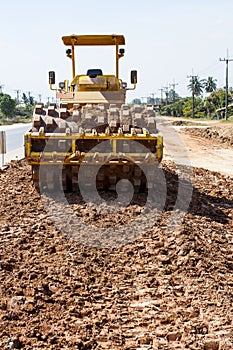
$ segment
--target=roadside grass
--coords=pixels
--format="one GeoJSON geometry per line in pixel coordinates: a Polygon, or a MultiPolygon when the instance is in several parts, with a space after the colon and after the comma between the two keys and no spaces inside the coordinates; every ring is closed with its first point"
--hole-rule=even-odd
{"type": "Polygon", "coordinates": [[[0,117],[0,125],[11,125],[19,123],[30,123],[31,121],[31,117],[24,117],[20,116],[16,116],[13,118],[4,118],[0,117]]]}
{"type": "Polygon", "coordinates": [[[219,122],[223,124],[233,124],[233,119],[229,119],[227,120],[223,119],[219,122]]]}

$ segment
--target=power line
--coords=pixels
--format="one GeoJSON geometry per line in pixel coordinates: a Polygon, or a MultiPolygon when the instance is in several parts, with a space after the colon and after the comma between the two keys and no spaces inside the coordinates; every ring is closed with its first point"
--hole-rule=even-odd
{"type": "Polygon", "coordinates": [[[215,62],[216,63],[213,63],[206,67],[200,70],[198,70],[199,75],[210,74],[212,75],[214,73],[212,72],[219,71],[220,67],[219,69],[219,64],[215,62]]]}
{"type": "MultiPolygon", "coordinates": [[[[22,98],[23,93],[27,99],[35,98],[34,97],[34,96],[38,96],[39,97],[39,101],[42,102],[42,100],[46,100],[46,96],[45,98],[44,95],[38,92],[35,92],[24,89],[24,90],[17,89],[11,86],[7,85],[4,84],[0,82],[0,93],[8,94],[17,100],[18,98],[18,102],[20,102],[22,98]],[[4,89],[4,93],[3,91],[4,89]]],[[[52,99],[52,96],[50,96],[50,99],[52,99]]]]}
{"type": "Polygon", "coordinates": [[[226,62],[226,82],[225,91],[226,89],[225,96],[225,120],[229,119],[228,118],[228,63],[232,61],[233,61],[233,59],[229,59],[228,56],[228,48],[227,50],[227,58],[222,58],[224,59],[220,58],[219,61],[222,62],[226,62]]]}
{"type": "Polygon", "coordinates": [[[175,90],[175,86],[179,85],[179,84],[174,82],[170,84],[169,83],[169,87],[172,87],[173,90],[175,90]]]}

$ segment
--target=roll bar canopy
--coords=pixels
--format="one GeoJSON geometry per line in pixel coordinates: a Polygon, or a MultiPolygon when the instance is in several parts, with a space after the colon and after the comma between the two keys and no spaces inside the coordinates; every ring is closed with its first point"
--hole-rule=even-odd
{"type": "Polygon", "coordinates": [[[69,48],[66,52],[69,53],[66,55],[72,59],[72,73],[73,79],[75,76],[75,46],[97,46],[110,45],[115,46],[116,50],[116,76],[118,79],[119,71],[119,59],[124,56],[124,49],[120,49],[118,53],[119,45],[125,45],[125,39],[123,35],[118,35],[114,34],[110,35],[78,35],[72,34],[74,35],[67,36],[63,36],[62,38],[64,45],[69,46],[71,46],[71,52],[69,48]]]}
{"type": "Polygon", "coordinates": [[[125,45],[125,39],[123,35],[118,35],[114,34],[110,35],[78,35],[72,34],[74,35],[67,36],[63,36],[62,38],[64,45],[69,46],[73,46],[71,45],[78,46],[93,46],[114,45],[125,45]]]}

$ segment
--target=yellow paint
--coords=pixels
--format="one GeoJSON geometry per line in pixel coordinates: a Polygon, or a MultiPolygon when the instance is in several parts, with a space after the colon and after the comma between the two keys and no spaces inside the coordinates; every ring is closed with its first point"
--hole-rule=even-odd
{"type": "Polygon", "coordinates": [[[99,46],[112,45],[116,45],[117,42],[119,46],[120,45],[125,45],[125,39],[123,35],[118,35],[114,34],[110,35],[78,35],[72,34],[74,35],[67,36],[63,36],[62,38],[64,45],[69,46],[71,46],[73,42],[75,46],[99,46]]]}
{"type": "Polygon", "coordinates": [[[90,133],[82,134],[64,135],[64,133],[47,133],[40,135],[39,132],[34,132],[30,134],[27,134],[28,138],[29,139],[46,139],[44,140],[53,139],[76,140],[84,139],[88,139],[109,140],[115,139],[122,140],[133,140],[137,141],[141,139],[151,140],[155,140],[159,139],[160,141],[158,142],[162,142],[162,136],[158,135],[150,134],[112,134],[110,135],[106,133],[102,133],[97,135],[90,133]]]}
{"type": "Polygon", "coordinates": [[[75,153],[76,149],[76,140],[74,139],[72,139],[72,152],[75,153]]]}
{"type": "Polygon", "coordinates": [[[30,134],[26,134],[25,137],[25,155],[27,158],[30,157],[31,149],[30,134]]]}
{"type": "Polygon", "coordinates": [[[157,140],[157,157],[159,161],[161,161],[163,157],[163,137],[160,135],[158,135],[157,140]]]}
{"type": "MultiPolygon", "coordinates": [[[[110,35],[76,35],[75,34],[68,36],[63,36],[62,38],[64,45],[71,47],[71,54],[69,56],[72,60],[72,77],[70,85],[67,84],[65,79],[65,88],[62,92],[85,92],[90,91],[94,92],[107,91],[118,92],[120,96],[114,96],[114,99],[111,99],[111,96],[106,96],[106,99],[102,98],[93,100],[92,97],[89,102],[84,96],[85,101],[83,102],[82,94],[77,96],[73,96],[68,103],[78,103],[82,104],[91,103],[96,104],[100,103],[111,104],[109,103],[121,104],[125,103],[125,93],[127,89],[121,87],[121,79],[119,79],[119,59],[124,56],[124,53],[119,53],[119,48],[121,45],[125,45],[125,39],[123,35],[118,35],[114,34],[110,35]],[[115,46],[115,75],[105,75],[92,79],[85,75],[76,75],[75,46],[105,46],[110,45],[115,46]]],[[[68,102],[65,96],[61,98],[61,102],[66,103],[68,102]]],[[[53,88],[50,82],[50,90],[59,90],[53,88]]],[[[129,90],[135,89],[136,85],[135,83],[133,88],[129,90]]]]}

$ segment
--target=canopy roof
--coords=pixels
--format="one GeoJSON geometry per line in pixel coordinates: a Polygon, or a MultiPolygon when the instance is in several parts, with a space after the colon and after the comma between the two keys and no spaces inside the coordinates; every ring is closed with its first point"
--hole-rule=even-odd
{"type": "Polygon", "coordinates": [[[114,34],[110,35],[78,35],[72,34],[74,35],[67,36],[63,36],[62,38],[64,45],[72,45],[72,42],[74,45],[85,46],[96,46],[101,45],[99,46],[106,45],[117,45],[115,44],[121,45],[125,45],[125,39],[123,35],[118,35],[114,34]]]}

